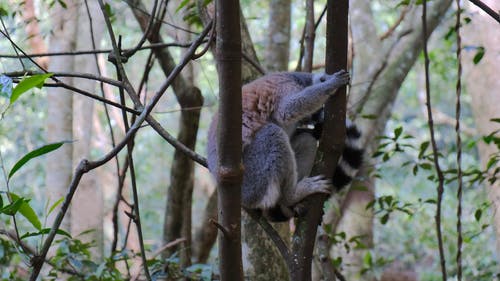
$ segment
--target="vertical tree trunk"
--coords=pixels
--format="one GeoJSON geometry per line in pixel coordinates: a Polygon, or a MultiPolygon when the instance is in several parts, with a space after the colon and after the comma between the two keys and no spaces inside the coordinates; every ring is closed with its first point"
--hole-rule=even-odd
{"type": "MultiPolygon", "coordinates": [[[[96,245],[93,252],[93,256],[97,261],[102,258],[104,245],[103,236],[103,223],[104,208],[103,195],[97,171],[91,171],[88,175],[82,178],[78,189],[74,196],[71,207],[71,234],[77,235],[87,230],[91,229],[95,230],[80,238],[87,242],[93,241],[96,245]]],[[[74,149],[73,153],[73,157],[75,165],[83,158],[89,158],[92,145],[92,140],[94,128],[92,121],[94,117],[94,100],[80,95],[73,96],[73,134],[76,141],[73,145],[74,149]]],[[[86,6],[83,2],[79,7],[78,26],[77,34],[81,36],[76,43],[77,50],[92,50],[94,47],[90,36],[94,36],[94,40],[98,49],[104,29],[104,22],[97,1],[88,1],[90,15],[92,18],[92,33],[91,33],[89,17],[86,6]]],[[[88,73],[98,73],[97,66],[97,62],[93,56],[76,56],[74,65],[78,65],[78,71],[88,73]]],[[[82,79],[78,81],[78,87],[83,90],[92,93],[96,92],[97,87],[97,83],[92,80],[82,79]]]]}
{"type": "Polygon", "coordinates": [[[242,112],[241,97],[241,52],[240,9],[238,0],[217,0],[217,8],[216,17],[217,27],[216,55],[219,77],[220,105],[218,115],[219,125],[217,133],[218,169],[218,180],[217,184],[218,194],[218,221],[220,229],[218,236],[221,281],[243,281],[243,272],[241,254],[241,183],[243,176],[243,169],[241,161],[242,150],[241,131],[242,124],[241,117],[242,112]]]}
{"type": "MultiPolygon", "coordinates": [[[[73,92],[60,88],[51,88],[48,92],[48,97],[47,141],[50,143],[65,140],[73,140],[73,124],[72,120],[73,108],[73,92]]],[[[47,156],[46,175],[47,196],[51,203],[53,203],[65,195],[68,187],[71,180],[73,163],[72,164],[73,144],[67,144],[47,156]]],[[[78,14],[78,1],[66,1],[67,8],[63,8],[59,3],[56,3],[52,11],[54,16],[52,24],[52,36],[50,39],[49,47],[51,52],[66,52],[75,50],[76,40],[77,33],[76,33],[78,14]]],[[[71,57],[60,56],[54,57],[50,60],[49,71],[54,71],[75,72],[74,65],[74,59],[71,57]]],[[[70,221],[71,213],[68,212],[65,219],[61,225],[61,229],[68,231],[70,230],[70,221]]],[[[49,216],[47,225],[51,225],[56,213],[57,212],[53,212],[53,216],[49,216]]],[[[73,82],[71,78],[62,79],[65,83],[72,84],[73,82]]]]}
{"type": "MultiPolygon", "coordinates": [[[[38,22],[35,11],[34,0],[24,0],[24,12],[22,13],[23,19],[26,24],[25,27],[28,38],[28,42],[34,54],[47,53],[47,47],[41,34],[38,22]]],[[[42,68],[47,69],[49,61],[49,57],[39,57],[34,59],[42,68]]]]}
{"type": "MultiPolygon", "coordinates": [[[[472,11],[471,15],[472,21],[467,25],[463,25],[463,46],[484,46],[486,51],[484,56],[480,62],[476,65],[471,62],[475,52],[463,50],[464,78],[467,90],[472,98],[472,108],[479,136],[483,136],[491,134],[492,132],[500,130],[500,123],[490,122],[490,119],[500,117],[500,97],[499,93],[500,85],[500,81],[498,78],[498,66],[500,62],[498,55],[500,52],[500,38],[498,35],[498,23],[483,12],[479,11],[477,7],[469,4],[468,10],[472,11]]],[[[493,222],[496,235],[496,245],[497,253],[500,252],[500,183],[497,179],[495,183],[486,187],[489,198],[492,204],[493,222]]],[[[479,140],[478,145],[482,166],[485,168],[492,154],[499,152],[493,143],[489,145],[479,140]]],[[[482,1],[496,11],[500,10],[500,2],[492,0],[482,1]]]]}
{"type": "Polygon", "coordinates": [[[270,8],[268,28],[266,57],[265,64],[266,69],[271,72],[282,71],[287,71],[288,67],[290,51],[291,10],[291,0],[270,0],[270,8]]]}

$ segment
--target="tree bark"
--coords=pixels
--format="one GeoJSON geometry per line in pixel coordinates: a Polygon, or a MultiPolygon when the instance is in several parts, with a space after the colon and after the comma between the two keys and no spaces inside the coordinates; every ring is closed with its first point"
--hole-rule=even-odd
{"type": "MultiPolygon", "coordinates": [[[[60,88],[51,88],[48,92],[48,105],[47,132],[47,142],[51,143],[65,140],[69,141],[73,140],[73,124],[72,120],[73,112],[73,92],[60,88]]],[[[73,164],[73,144],[66,144],[54,152],[47,155],[46,174],[46,187],[48,200],[51,204],[65,196],[68,187],[71,181],[73,164]]],[[[50,39],[49,46],[51,52],[66,52],[75,50],[77,35],[78,5],[77,1],[66,1],[67,8],[63,8],[58,2],[53,9],[54,17],[52,23],[52,35],[50,39]]],[[[61,56],[50,59],[49,71],[75,72],[73,57],[66,57],[61,56]]],[[[61,225],[61,229],[68,231],[70,230],[70,221],[71,213],[68,212],[65,219],[61,225]]],[[[51,225],[57,212],[53,212],[48,218],[48,225],[51,225]]],[[[60,79],[68,84],[73,84],[73,78],[60,79]]]]}
{"type": "Polygon", "coordinates": [[[219,232],[218,236],[220,265],[219,266],[221,281],[243,281],[243,269],[241,255],[241,184],[243,177],[243,169],[241,160],[242,152],[242,144],[241,131],[242,123],[241,116],[242,112],[241,97],[241,52],[240,9],[238,0],[217,0],[216,27],[217,32],[216,49],[216,57],[218,68],[220,105],[218,115],[217,147],[218,159],[217,181],[218,197],[218,215],[219,232]]]}

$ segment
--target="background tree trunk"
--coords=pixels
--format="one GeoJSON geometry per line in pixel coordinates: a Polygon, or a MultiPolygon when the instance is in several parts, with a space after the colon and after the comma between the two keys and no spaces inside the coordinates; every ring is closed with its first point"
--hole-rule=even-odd
{"type": "MultiPolygon", "coordinates": [[[[104,208],[103,193],[97,171],[92,171],[82,179],[78,189],[74,196],[71,206],[71,234],[77,235],[87,230],[93,230],[93,231],[79,238],[86,242],[94,241],[95,245],[93,256],[97,261],[102,258],[104,245],[103,240],[103,220],[104,208]]],[[[94,136],[94,105],[95,101],[81,95],[75,95],[73,99],[73,131],[75,142],[73,146],[73,161],[75,165],[83,158],[89,158],[91,149],[93,146],[92,139],[94,136]]],[[[94,48],[91,37],[83,38],[86,36],[93,36],[96,43],[96,48],[98,48],[104,32],[104,22],[97,1],[89,1],[88,4],[92,22],[93,33],[91,33],[89,17],[85,4],[82,3],[79,7],[78,25],[77,32],[80,36],[76,43],[76,50],[91,50],[94,48]]],[[[97,62],[93,56],[76,56],[74,65],[78,65],[78,70],[87,73],[98,73],[97,62]]],[[[82,79],[78,81],[78,87],[83,90],[92,93],[96,93],[97,83],[92,80],[82,79]]]]}
{"type": "Polygon", "coordinates": [[[271,0],[269,3],[269,10],[270,8],[269,17],[267,43],[265,65],[266,69],[271,72],[283,71],[287,71],[288,67],[290,52],[291,13],[291,0],[271,0]]]}
{"type": "MultiPolygon", "coordinates": [[[[73,92],[60,88],[51,88],[47,94],[48,104],[47,133],[47,142],[69,141],[73,141],[73,124],[72,120],[73,112],[73,92]]],[[[47,156],[46,173],[46,183],[47,197],[51,205],[65,195],[72,177],[72,172],[73,143],[68,143],[47,156]]],[[[52,34],[49,44],[49,48],[51,52],[66,52],[75,50],[77,35],[78,5],[79,7],[79,1],[66,1],[67,8],[63,8],[59,3],[56,3],[53,9],[52,34]]],[[[73,57],[58,56],[51,59],[49,65],[49,71],[54,71],[75,72],[73,57]]],[[[70,230],[71,212],[68,212],[65,219],[61,225],[61,229],[68,231],[70,230]]],[[[54,211],[48,219],[48,225],[51,225],[56,213],[54,211]]],[[[73,82],[71,78],[61,78],[66,84],[72,84],[73,82]]]]}
{"type": "MultiPolygon", "coordinates": [[[[485,50],[485,54],[481,61],[476,65],[472,64],[472,59],[476,52],[465,49],[462,53],[463,57],[464,72],[463,77],[466,89],[472,98],[471,103],[477,129],[479,133],[478,137],[488,135],[496,131],[500,130],[500,124],[490,121],[491,118],[500,118],[500,97],[499,93],[500,85],[500,80],[498,79],[500,44],[500,36],[498,36],[498,23],[475,6],[469,3],[466,11],[470,11],[471,23],[462,26],[463,46],[484,46],[485,50]]],[[[496,252],[500,254],[500,182],[497,180],[494,184],[487,186],[488,197],[492,204],[493,224],[496,235],[496,252]]],[[[480,159],[484,169],[489,160],[491,155],[499,152],[493,143],[489,145],[481,141],[478,141],[480,159]]],[[[482,1],[496,11],[500,10],[500,2],[491,0],[482,1]]],[[[497,164],[493,169],[499,165],[497,164]]]]}

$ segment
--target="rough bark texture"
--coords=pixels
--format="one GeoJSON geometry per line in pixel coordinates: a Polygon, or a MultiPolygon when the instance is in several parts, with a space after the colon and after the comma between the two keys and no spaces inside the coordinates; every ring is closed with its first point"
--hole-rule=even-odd
{"type": "MultiPolygon", "coordinates": [[[[103,225],[102,221],[104,213],[104,208],[103,195],[96,171],[91,171],[88,175],[82,178],[78,190],[74,196],[71,207],[71,234],[76,235],[93,228],[93,231],[85,235],[82,239],[87,242],[94,241],[97,247],[93,248],[93,256],[97,260],[102,258],[104,244],[103,243],[103,225]]],[[[90,157],[90,151],[93,146],[91,140],[93,137],[94,124],[93,120],[94,114],[94,101],[86,97],[76,94],[73,98],[73,129],[74,139],[77,140],[74,144],[73,158],[75,166],[81,159],[90,157]]],[[[78,28],[77,33],[81,36],[76,43],[78,50],[90,50],[93,48],[90,36],[94,36],[94,40],[98,48],[104,32],[104,24],[102,16],[94,16],[101,13],[97,1],[89,1],[88,3],[93,23],[93,34],[91,34],[89,19],[85,5],[79,5],[78,28]]],[[[98,73],[97,68],[97,63],[93,56],[76,56],[75,63],[78,67],[78,71],[86,73],[98,73]]],[[[78,81],[78,87],[83,90],[92,93],[96,92],[97,83],[92,80],[82,79],[78,81]]]]}
{"type": "Polygon", "coordinates": [[[243,177],[243,169],[241,160],[242,152],[241,129],[242,123],[241,116],[242,112],[241,99],[241,52],[240,9],[238,0],[217,0],[217,24],[216,57],[218,68],[220,105],[218,114],[217,149],[219,162],[218,167],[217,185],[218,193],[218,215],[219,231],[218,235],[219,249],[219,268],[221,281],[243,281],[243,271],[241,253],[241,184],[243,177]]]}
{"type": "MultiPolygon", "coordinates": [[[[473,52],[462,51],[463,56],[464,72],[463,77],[466,89],[472,98],[472,107],[476,125],[480,136],[488,135],[495,131],[500,130],[500,124],[489,121],[492,118],[500,118],[500,112],[499,108],[500,102],[500,81],[498,78],[498,73],[500,61],[498,54],[500,53],[500,36],[498,36],[498,23],[474,6],[469,4],[466,10],[471,11],[471,23],[463,26],[462,32],[463,38],[463,45],[478,46],[484,46],[486,51],[484,57],[477,65],[473,65],[472,60],[475,53],[473,52]]],[[[495,184],[487,186],[488,197],[492,204],[493,223],[496,235],[496,252],[500,253],[500,182],[497,180],[495,184]]],[[[492,144],[488,145],[483,142],[478,142],[478,146],[483,170],[484,169],[492,153],[498,153],[498,149],[492,144]]],[[[500,10],[500,2],[492,0],[482,1],[496,11],[500,10]]],[[[493,169],[499,165],[497,164],[493,169]]]]}
{"type": "MultiPolygon", "coordinates": [[[[73,92],[60,88],[51,88],[48,92],[48,105],[47,132],[47,142],[50,143],[64,140],[69,141],[73,140],[73,124],[72,120],[73,108],[73,92]]],[[[46,184],[47,198],[51,204],[65,196],[68,187],[71,181],[72,175],[72,169],[73,145],[68,143],[57,150],[47,155],[46,174],[46,184]]],[[[53,9],[52,36],[50,39],[49,48],[51,52],[66,52],[75,50],[77,33],[76,32],[78,16],[78,1],[66,1],[67,8],[66,9],[57,3],[53,9]]],[[[75,72],[74,65],[74,59],[66,57],[53,57],[50,62],[49,67],[49,71],[75,72]]],[[[61,229],[68,231],[70,230],[70,221],[71,213],[68,213],[65,219],[61,225],[61,229]]],[[[51,225],[56,213],[54,211],[48,219],[48,225],[51,225]]],[[[72,84],[72,79],[62,79],[65,83],[72,84]]]]}

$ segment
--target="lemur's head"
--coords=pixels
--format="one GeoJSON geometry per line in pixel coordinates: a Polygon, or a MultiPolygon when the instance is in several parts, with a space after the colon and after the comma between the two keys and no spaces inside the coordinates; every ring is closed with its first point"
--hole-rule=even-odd
{"type": "Polygon", "coordinates": [[[313,86],[315,84],[321,83],[327,80],[329,76],[328,74],[324,73],[314,73],[313,76],[312,82],[313,86]]]}

